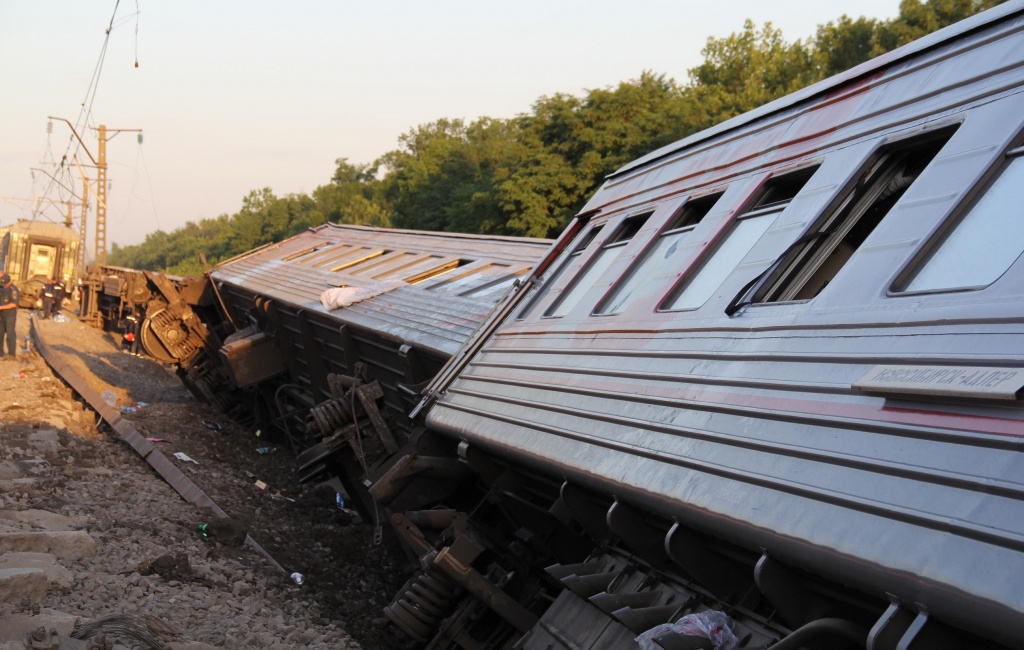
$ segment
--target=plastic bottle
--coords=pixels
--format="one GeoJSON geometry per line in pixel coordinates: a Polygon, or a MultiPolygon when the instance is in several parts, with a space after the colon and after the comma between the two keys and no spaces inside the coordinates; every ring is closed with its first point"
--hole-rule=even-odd
{"type": "Polygon", "coordinates": [[[23,352],[27,354],[28,353],[30,352],[30,343],[31,343],[29,335],[25,335],[25,340],[23,352]]]}

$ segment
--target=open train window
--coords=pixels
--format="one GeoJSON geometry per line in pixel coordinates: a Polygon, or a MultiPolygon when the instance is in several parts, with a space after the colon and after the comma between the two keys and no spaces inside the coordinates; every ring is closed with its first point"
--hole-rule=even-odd
{"type": "Polygon", "coordinates": [[[897,291],[916,292],[980,289],[989,285],[999,278],[1024,253],[1024,228],[1019,217],[1024,191],[1024,147],[1019,147],[1006,153],[1007,160],[998,176],[984,192],[960,217],[938,233],[926,250],[926,257],[907,280],[897,285],[897,291]]]}
{"type": "Polygon", "coordinates": [[[831,281],[934,158],[949,139],[955,129],[945,129],[927,136],[893,144],[880,150],[858,176],[854,185],[833,209],[779,258],[770,268],[751,302],[775,302],[808,300],[819,294],[831,281]]]}
{"type": "Polygon", "coordinates": [[[723,193],[719,192],[687,201],[669,220],[653,244],[640,260],[617,284],[610,296],[601,303],[595,313],[600,314],[610,314],[619,313],[626,309],[638,289],[670,274],[678,268],[676,254],[680,247],[681,242],[711,210],[723,193]]]}
{"type": "Polygon", "coordinates": [[[768,180],[750,203],[736,218],[736,222],[696,273],[689,276],[669,297],[662,306],[663,310],[697,309],[707,301],[729,273],[731,273],[778,216],[799,192],[815,171],[816,167],[776,177],[768,180]]]}
{"type": "Polygon", "coordinates": [[[603,244],[600,250],[589,260],[588,264],[577,276],[572,283],[571,288],[558,299],[545,313],[544,317],[562,317],[574,308],[592,286],[618,256],[621,251],[642,227],[653,212],[645,213],[629,217],[622,221],[614,232],[603,244]]]}

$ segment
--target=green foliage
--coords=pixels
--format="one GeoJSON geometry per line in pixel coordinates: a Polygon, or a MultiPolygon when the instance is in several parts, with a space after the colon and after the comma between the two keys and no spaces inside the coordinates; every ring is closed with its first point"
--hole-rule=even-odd
{"type": "Polygon", "coordinates": [[[876,39],[874,53],[879,54],[903,45],[987,9],[1001,4],[1006,0],[927,0],[923,2],[919,0],[902,0],[900,4],[900,14],[893,20],[880,25],[876,39]]]}
{"type": "Polygon", "coordinates": [[[742,31],[721,39],[710,38],[702,52],[705,62],[690,71],[692,87],[701,88],[701,96],[714,101],[718,112],[711,118],[717,122],[737,115],[806,86],[820,78],[812,61],[813,49],[800,42],[786,43],[781,32],[768,23],[759,29],[748,19],[742,31]]]}
{"type": "Polygon", "coordinates": [[[189,223],[172,233],[153,232],[139,246],[111,246],[111,264],[186,274],[202,272],[198,251],[204,251],[211,264],[326,222],[428,230],[547,237],[558,234],[609,174],[633,159],[811,84],[997,4],[1002,0],[902,0],[898,17],[887,21],[845,16],[818,27],[814,37],[789,43],[769,22],[759,27],[747,19],[739,31],[722,38],[709,37],[702,51],[704,62],[689,71],[686,85],[650,71],[614,87],[589,90],[582,96],[558,94],[538,99],[528,112],[506,121],[484,117],[468,123],[459,119],[442,119],[415,127],[399,138],[399,147],[371,164],[357,165],[339,157],[331,180],[308,195],[275,196],[269,188],[249,192],[237,213],[189,223]]]}

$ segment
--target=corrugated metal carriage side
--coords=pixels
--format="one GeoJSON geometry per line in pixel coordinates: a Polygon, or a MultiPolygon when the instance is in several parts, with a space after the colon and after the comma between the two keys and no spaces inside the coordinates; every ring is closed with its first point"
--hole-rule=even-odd
{"type": "Polygon", "coordinates": [[[518,280],[524,278],[551,243],[544,240],[409,231],[328,224],[220,264],[209,275],[230,325],[223,322],[223,343],[214,369],[199,366],[194,373],[197,393],[226,392],[209,386],[215,381],[238,396],[242,406],[257,405],[248,415],[269,419],[283,427],[300,456],[300,471],[304,481],[339,476],[356,503],[368,517],[378,517],[361,482],[380,459],[395,451],[414,431],[408,416],[424,383],[434,376],[491,310],[492,305],[518,280]],[[321,301],[322,292],[344,288],[369,291],[368,297],[339,308],[327,308],[321,301]]]}
{"type": "MultiPolygon", "coordinates": [[[[566,587],[536,624],[519,630],[521,648],[626,647],[637,632],[689,613],[711,609],[727,611],[750,647],[817,647],[926,648],[1024,645],[1024,495],[1020,390],[1024,385],[1024,227],[1015,209],[1024,162],[1024,41],[1021,3],[1010,3],[845,76],[659,152],[609,178],[561,240],[546,270],[508,303],[428,388],[427,427],[458,444],[458,454],[520,517],[518,539],[548,539],[561,524],[599,544],[575,564],[568,551],[551,571],[566,587]]],[[[416,633],[457,644],[451,632],[407,622],[423,612],[398,598],[389,613],[416,633]]]]}

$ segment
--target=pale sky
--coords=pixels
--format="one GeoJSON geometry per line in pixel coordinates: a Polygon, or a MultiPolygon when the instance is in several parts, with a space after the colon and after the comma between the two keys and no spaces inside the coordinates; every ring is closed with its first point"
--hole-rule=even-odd
{"type": "MultiPolygon", "coordinates": [[[[846,14],[886,19],[898,14],[898,0],[689,1],[683,0],[521,0],[511,3],[460,0],[355,2],[344,0],[162,0],[0,0],[0,197],[0,227],[31,215],[31,204],[6,198],[34,198],[50,181],[31,167],[47,169],[66,152],[71,134],[67,125],[54,120],[52,135],[47,135],[47,115],[78,121],[115,7],[117,11],[92,105],[92,125],[144,130],[142,146],[134,133],[123,133],[108,142],[109,179],[108,242],[134,245],[155,229],[170,231],[192,221],[236,212],[249,191],[269,186],[277,196],[309,192],[330,181],[337,157],[364,164],[398,147],[398,137],[415,126],[443,118],[511,117],[528,111],[540,96],[612,86],[651,70],[685,82],[709,36],[723,37],[742,28],[744,18],[775,24],[789,41],[813,35],[816,26],[846,14]]],[[[79,131],[93,155],[97,154],[96,131],[79,131]]],[[[44,218],[59,219],[60,211],[48,207],[44,218]]]]}

